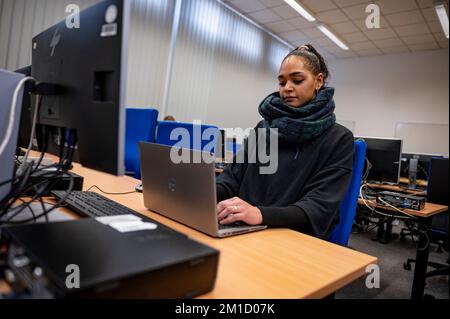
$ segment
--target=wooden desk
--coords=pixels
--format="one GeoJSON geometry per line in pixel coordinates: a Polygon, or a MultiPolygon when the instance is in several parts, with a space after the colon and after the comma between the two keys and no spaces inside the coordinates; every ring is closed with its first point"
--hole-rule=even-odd
{"type": "Polygon", "coordinates": [[[426,191],[420,190],[416,190],[408,189],[407,187],[403,187],[399,185],[395,185],[377,184],[367,184],[367,186],[376,189],[380,189],[388,191],[398,192],[405,193],[412,195],[421,196],[426,196],[426,191]]]}
{"type": "MultiPolygon", "coordinates": [[[[447,206],[430,203],[426,202],[423,210],[419,211],[414,210],[410,209],[404,209],[404,210],[407,214],[419,217],[427,218],[440,213],[448,210],[447,206]]],[[[397,210],[396,210],[391,207],[377,203],[376,202],[375,200],[369,200],[365,199],[366,202],[370,207],[397,212],[397,210]]],[[[363,205],[364,205],[364,201],[360,198],[358,200],[358,204],[363,205]]],[[[397,213],[401,215],[400,211],[397,213]]]]}
{"type": "MultiPolygon", "coordinates": [[[[124,195],[104,195],[178,231],[187,235],[193,239],[220,250],[218,274],[214,290],[199,298],[264,298],[323,298],[343,287],[365,274],[365,270],[368,265],[377,263],[377,258],[309,236],[287,229],[272,229],[220,239],[216,239],[150,211],[144,207],[142,194],[138,193],[124,195]]],[[[84,190],[95,184],[107,192],[123,192],[132,191],[139,181],[126,176],[118,177],[85,168],[75,164],[74,172],[84,177],[84,190]]]]}
{"type": "MultiPolygon", "coordinates": [[[[417,244],[416,257],[416,265],[414,269],[414,277],[412,286],[411,299],[419,300],[423,298],[428,263],[429,251],[429,236],[431,228],[432,218],[435,215],[444,212],[448,210],[448,206],[440,205],[426,202],[424,210],[418,211],[407,209],[403,210],[408,214],[418,218],[418,223],[422,224],[428,231],[424,232],[419,232],[419,236],[417,244]]],[[[397,211],[391,207],[379,204],[372,200],[365,200],[368,206],[389,211],[397,211]]],[[[364,206],[364,201],[359,197],[358,203],[364,206]]],[[[390,186],[384,185],[383,188],[390,186]]],[[[397,215],[402,213],[397,212],[397,215]]]]}
{"type": "MultiPolygon", "coordinates": [[[[377,258],[287,229],[272,229],[220,239],[214,238],[150,211],[144,207],[142,194],[136,193],[127,195],[104,195],[178,231],[187,235],[193,239],[220,250],[220,258],[217,281],[214,290],[200,298],[321,298],[327,296],[365,274],[365,269],[368,265],[377,263],[377,258]]],[[[118,177],[88,169],[75,165],[74,172],[85,177],[84,190],[95,184],[107,192],[125,192],[133,190],[139,181],[129,177],[118,177]]]]}
{"type": "MultiPolygon", "coordinates": [[[[416,183],[418,186],[427,187],[427,181],[425,180],[418,180],[420,179],[416,180],[416,183]]],[[[409,182],[408,178],[402,177],[400,177],[399,181],[401,184],[405,184],[408,185],[409,183],[409,182]]]]}

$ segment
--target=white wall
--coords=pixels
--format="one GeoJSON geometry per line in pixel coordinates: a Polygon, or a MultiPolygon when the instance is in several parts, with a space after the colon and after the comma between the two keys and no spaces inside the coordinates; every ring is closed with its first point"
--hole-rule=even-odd
{"type": "MultiPolygon", "coordinates": [[[[449,124],[449,50],[441,50],[347,59],[329,61],[332,77],[330,84],[336,88],[336,114],[338,119],[355,122],[355,135],[386,137],[395,137],[395,127],[397,122],[440,124],[449,124]]],[[[430,137],[429,142],[439,144],[440,150],[445,142],[448,156],[448,137],[430,137]]],[[[417,152],[431,151],[429,147],[423,145],[422,149],[413,150],[417,152]]]]}

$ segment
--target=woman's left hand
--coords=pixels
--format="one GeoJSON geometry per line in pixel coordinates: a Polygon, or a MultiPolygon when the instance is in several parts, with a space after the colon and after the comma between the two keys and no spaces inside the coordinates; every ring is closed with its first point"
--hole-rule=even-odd
{"type": "Polygon", "coordinates": [[[263,223],[263,218],[260,210],[256,207],[251,205],[238,197],[236,197],[229,199],[225,200],[217,204],[218,219],[221,224],[228,224],[236,222],[241,221],[249,225],[259,225],[263,223]]]}

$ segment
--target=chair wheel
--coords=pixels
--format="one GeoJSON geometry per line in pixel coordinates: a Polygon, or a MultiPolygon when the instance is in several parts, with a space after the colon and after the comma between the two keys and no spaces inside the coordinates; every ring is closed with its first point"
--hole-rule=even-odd
{"type": "Polygon", "coordinates": [[[411,264],[406,262],[404,262],[403,267],[404,269],[410,271],[411,269],[411,264]]]}

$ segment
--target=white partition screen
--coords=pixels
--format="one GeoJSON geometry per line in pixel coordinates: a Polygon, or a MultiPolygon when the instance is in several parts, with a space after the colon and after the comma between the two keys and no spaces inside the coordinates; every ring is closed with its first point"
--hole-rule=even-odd
{"type": "Polygon", "coordinates": [[[413,123],[397,122],[395,129],[395,137],[403,139],[403,152],[408,153],[441,154],[448,157],[449,155],[449,124],[417,123],[413,123]]]}

